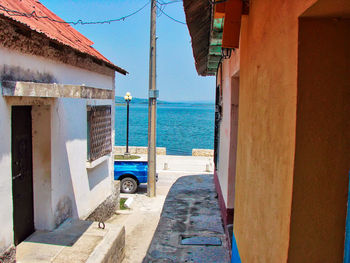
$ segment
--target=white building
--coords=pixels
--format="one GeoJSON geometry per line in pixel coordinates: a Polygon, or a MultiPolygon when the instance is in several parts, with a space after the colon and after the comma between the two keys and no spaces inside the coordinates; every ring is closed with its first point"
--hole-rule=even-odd
{"type": "Polygon", "coordinates": [[[46,18],[37,18],[15,15],[14,10],[26,13],[33,9],[38,16],[47,16],[55,20],[63,21],[36,0],[0,0],[0,78],[1,84],[0,109],[0,254],[22,241],[36,230],[52,230],[68,218],[86,218],[105,200],[111,196],[113,191],[113,161],[111,156],[112,144],[114,140],[114,109],[115,71],[125,75],[126,71],[116,66],[91,47],[93,43],[67,24],[54,22],[46,18]]]}

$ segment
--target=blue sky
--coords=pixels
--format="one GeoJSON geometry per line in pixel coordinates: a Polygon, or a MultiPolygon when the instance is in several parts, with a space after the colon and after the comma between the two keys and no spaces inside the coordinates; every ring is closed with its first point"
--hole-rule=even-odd
{"type": "MultiPolygon", "coordinates": [[[[145,9],[124,21],[101,25],[78,25],[74,27],[94,42],[94,47],[115,64],[127,70],[130,74],[126,76],[116,74],[116,96],[124,96],[128,90],[134,97],[147,98],[148,90],[149,58],[149,42],[150,4],[145,9]]],[[[195,69],[189,33],[186,25],[177,23],[169,19],[164,14],[157,17],[157,87],[160,91],[160,99],[170,101],[214,101],[215,95],[215,77],[199,77],[195,69]]],[[[63,19],[73,21],[80,19],[87,21],[95,21],[118,18],[130,14],[144,5],[149,0],[40,0],[43,4],[63,19]]],[[[176,19],[185,22],[185,18],[182,1],[165,6],[165,12],[176,19]]]]}

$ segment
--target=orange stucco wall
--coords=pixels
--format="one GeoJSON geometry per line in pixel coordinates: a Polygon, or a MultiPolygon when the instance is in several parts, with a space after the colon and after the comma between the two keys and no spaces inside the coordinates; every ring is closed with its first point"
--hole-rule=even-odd
{"type": "Polygon", "coordinates": [[[252,0],[250,8],[250,14],[242,19],[240,51],[241,62],[240,67],[239,122],[237,163],[235,189],[236,187],[235,202],[234,229],[239,251],[243,262],[263,262],[276,263],[287,262],[289,243],[291,207],[292,199],[296,127],[298,43],[298,17],[317,0],[292,1],[280,0],[252,0]]]}
{"type": "Polygon", "coordinates": [[[302,18],[299,23],[298,89],[295,164],[290,239],[289,262],[311,263],[316,262],[343,262],[344,239],[347,205],[348,181],[350,166],[350,27],[350,19],[316,18],[302,18]]]}

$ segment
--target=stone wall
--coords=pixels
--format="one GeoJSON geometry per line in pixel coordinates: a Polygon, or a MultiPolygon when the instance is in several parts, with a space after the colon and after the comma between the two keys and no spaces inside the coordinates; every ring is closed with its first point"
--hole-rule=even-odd
{"type": "Polygon", "coordinates": [[[192,149],[192,156],[200,156],[213,157],[214,155],[214,150],[208,149],[192,149]]]}
{"type": "Polygon", "coordinates": [[[90,214],[86,220],[91,221],[104,222],[108,220],[115,212],[119,208],[120,202],[120,181],[113,181],[113,193],[103,202],[90,214]]]}
{"type": "Polygon", "coordinates": [[[16,248],[13,246],[10,247],[10,248],[2,253],[0,253],[0,262],[3,263],[15,263],[16,261],[16,248]]]}
{"type": "MultiPolygon", "coordinates": [[[[148,152],[148,148],[146,147],[130,146],[129,149],[129,153],[132,154],[147,154],[148,152]]],[[[124,154],[126,150],[126,147],[124,146],[114,146],[113,149],[113,154],[124,154]]],[[[156,149],[157,155],[166,155],[166,148],[164,147],[157,147],[156,149]]]]}

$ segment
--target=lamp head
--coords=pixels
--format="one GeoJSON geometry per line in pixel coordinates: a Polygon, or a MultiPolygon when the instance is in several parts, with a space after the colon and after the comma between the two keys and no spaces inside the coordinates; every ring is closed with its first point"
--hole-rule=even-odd
{"type": "Polygon", "coordinates": [[[125,96],[124,97],[125,101],[131,101],[132,100],[132,96],[131,96],[130,92],[127,92],[125,96]]]}

